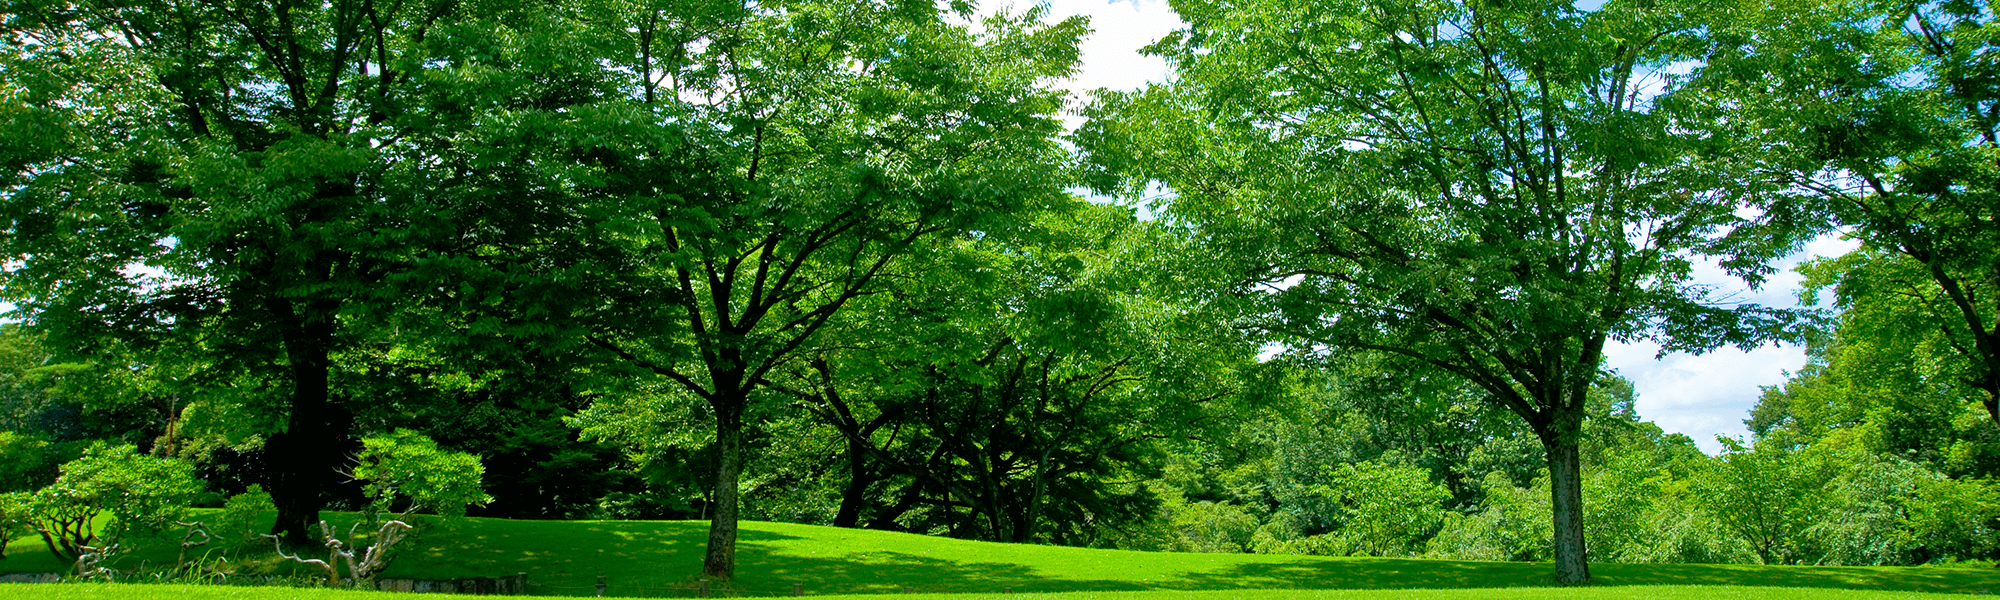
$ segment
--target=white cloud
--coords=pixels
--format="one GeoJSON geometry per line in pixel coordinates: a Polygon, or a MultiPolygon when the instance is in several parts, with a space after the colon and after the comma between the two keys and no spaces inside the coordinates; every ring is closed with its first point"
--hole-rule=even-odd
{"type": "Polygon", "coordinates": [[[1164,0],[1054,0],[1046,3],[1050,10],[1049,21],[1058,21],[1076,15],[1088,16],[1093,31],[1080,46],[1082,67],[1068,87],[1079,94],[1099,88],[1122,90],[1138,89],[1148,83],[1165,81],[1169,72],[1165,62],[1159,58],[1140,54],[1139,50],[1184,24],[1164,0]]]}
{"type": "MultiPolygon", "coordinates": [[[[1699,356],[1676,352],[1655,360],[1659,345],[1648,343],[1613,344],[1606,348],[1606,364],[1633,381],[1638,394],[1637,409],[1642,418],[1653,421],[1668,432],[1689,435],[1708,453],[1721,451],[1716,435],[1747,436],[1748,432],[1742,423],[1756,403],[1763,386],[1779,385],[1807,363],[1804,349],[1794,345],[1763,346],[1747,352],[1725,347],[1699,356]]],[[[1839,256],[1857,247],[1854,242],[1827,235],[1808,244],[1802,251],[1779,262],[1778,271],[1758,290],[1752,290],[1711,263],[1697,265],[1694,275],[1697,281],[1714,286],[1731,301],[1790,308],[1799,306],[1795,298],[1803,278],[1792,270],[1806,260],[1819,256],[1839,256]]]]}

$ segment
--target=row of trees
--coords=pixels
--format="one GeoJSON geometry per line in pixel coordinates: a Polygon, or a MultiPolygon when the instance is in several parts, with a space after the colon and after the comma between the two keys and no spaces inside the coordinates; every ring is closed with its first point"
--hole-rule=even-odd
{"type": "MultiPolygon", "coordinates": [[[[758,508],[834,506],[825,522],[1015,541],[1147,545],[1171,455],[1261,434],[1238,427],[1300,398],[1296,378],[1336,371],[1390,405],[1357,418],[1443,444],[1407,458],[1322,471],[1316,497],[1379,517],[1347,550],[1395,554],[1454,525],[1381,520],[1411,511],[1369,504],[1389,490],[1422,490],[1425,470],[1463,512],[1501,488],[1464,465],[1542,460],[1545,480],[1511,471],[1509,490],[1547,485],[1550,550],[1559,582],[1586,581],[1593,530],[1590,470],[1627,464],[1588,458],[1591,426],[1606,343],[1650,340],[1688,352],[1820,336],[1815,313],[1735,304],[1691,276],[1707,260],[1755,286],[1804,241],[1836,230],[1862,240],[1863,250],[1813,268],[1851,318],[1911,329],[1943,397],[1979,391],[1993,425],[2000,420],[2000,239],[1994,194],[2000,118],[1985,59],[1991,7],[1977,2],[1610,2],[1588,11],[1568,2],[1175,2],[1188,27],[1148,48],[1175,67],[1174,80],[1134,92],[1098,92],[1072,134],[1059,121],[1085,22],[1043,23],[1041,11],[979,17],[970,3],[868,2],[22,0],[9,4],[0,203],[5,293],[27,325],[9,343],[48,355],[12,371],[16,422],[71,404],[158,421],[154,453],[201,457],[214,478],[266,485],[279,508],[272,531],[306,543],[320,508],[359,493],[330,486],[366,433],[413,425],[523,475],[494,501],[516,515],[573,516],[589,510],[712,518],[705,573],[731,575],[738,517],[820,519],[758,508]],[[1075,184],[1150,204],[1155,220],[1073,197],[1075,184]],[[1290,349],[1288,360],[1255,360],[1270,344],[1290,349]]],[[[1801,401],[1756,417],[1850,427],[1801,401]]]]}

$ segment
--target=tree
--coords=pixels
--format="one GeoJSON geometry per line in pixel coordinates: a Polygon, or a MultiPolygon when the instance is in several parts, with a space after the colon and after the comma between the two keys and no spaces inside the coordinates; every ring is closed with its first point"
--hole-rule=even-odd
{"type": "Polygon", "coordinates": [[[1746,158],[1756,177],[1791,189],[1761,205],[1766,235],[1780,245],[1837,229],[1862,242],[1862,249],[1819,283],[1833,288],[1836,306],[1843,309],[1898,304],[1900,318],[1933,332],[1948,351],[1954,383],[1977,391],[1988,417],[2000,424],[2000,276],[2000,188],[2000,167],[1991,158],[2000,148],[2000,88],[1994,85],[1997,67],[1985,57],[1996,46],[1993,5],[1980,1],[1831,1],[1804,4],[1755,3],[1727,28],[1718,30],[1712,66],[1703,73],[1718,117],[1708,128],[1719,136],[1732,136],[1763,152],[1746,158]]]}
{"type": "Polygon", "coordinates": [[[1365,554],[1373,556],[1396,556],[1409,554],[1416,542],[1434,533],[1447,515],[1441,504],[1450,498],[1450,492],[1429,478],[1429,473],[1413,467],[1394,467],[1372,462],[1344,464],[1327,472],[1327,485],[1316,486],[1315,492],[1332,499],[1339,508],[1338,519],[1342,527],[1337,536],[1349,551],[1342,554],[1365,554]]]}
{"type": "Polygon", "coordinates": [[[1592,12],[1561,1],[1400,3],[1363,1],[1175,3],[1190,26],[1150,47],[1178,70],[1178,82],[1133,94],[1105,93],[1079,140],[1102,170],[1094,185],[1133,192],[1152,181],[1171,188],[1161,212],[1197,229],[1218,269],[1232,269],[1238,294],[1262,305],[1259,326],[1307,349],[1371,350],[1406,356],[1466,379],[1525,422],[1543,445],[1551,480],[1557,581],[1587,581],[1579,450],[1588,391],[1599,379],[1605,343],[1652,338],[1669,348],[1699,351],[1725,343],[1749,344],[1782,332],[1796,314],[1722,303],[1690,278],[1691,255],[1729,253],[1723,265],[1755,285],[1766,270],[1753,248],[1728,245],[1722,234],[1739,219],[1729,163],[1710,159],[1721,142],[1693,135],[1682,121],[1671,64],[1700,58],[1706,16],[1694,4],[1611,2],[1592,12]]]}
{"type": "Polygon", "coordinates": [[[1922,297],[1898,291],[1927,281],[1915,262],[1865,246],[1838,258],[1812,261],[1801,267],[1808,299],[1829,287],[1840,286],[1848,296],[1832,330],[1813,337],[1807,347],[1811,362],[1781,386],[1767,389],[1746,423],[1757,436],[1796,445],[1814,443],[1841,430],[1854,429],[1860,442],[1871,452],[1925,463],[1954,477],[1986,477],[2000,471],[2000,433],[1981,404],[1985,392],[1967,384],[1966,359],[1934,320],[1920,316],[1924,311],[1922,297]]]}
{"type": "Polygon", "coordinates": [[[856,305],[810,362],[776,376],[774,384],[843,438],[848,472],[835,525],[857,526],[865,513],[869,526],[1011,542],[1087,543],[1152,516],[1151,493],[1117,480],[1148,476],[1159,468],[1165,441],[1195,435],[1213,423],[1212,403],[1240,389],[1235,372],[1249,357],[1249,346],[1210,312],[1172,297],[1140,269],[1164,232],[1132,218],[1130,209],[1075,202],[1036,216],[1032,227],[953,243],[911,259],[926,264],[892,290],[856,305]]]}
{"type": "Polygon", "coordinates": [[[1747,449],[1739,442],[1725,440],[1728,450],[1715,470],[1704,482],[1703,499],[1720,520],[1747,542],[1764,564],[1794,564],[1814,550],[1808,530],[1834,510],[1831,492],[1841,466],[1830,460],[1826,452],[1793,450],[1779,447],[1774,443],[1760,443],[1747,449]]]}
{"type": "Polygon", "coordinates": [[[1065,197],[1060,187],[1064,150],[1054,142],[1063,95],[1047,83],[1074,70],[1082,21],[1040,24],[1041,12],[988,18],[974,34],[969,4],[941,13],[931,3],[798,1],[754,4],[607,3],[599,7],[606,61],[627,76],[592,106],[507,121],[493,132],[519,136],[524,145],[494,148],[495,162],[523,178],[504,183],[539,196],[525,213],[493,216],[492,227],[515,236],[505,248],[527,278],[545,272],[591,272],[590,265],[618,265],[616,280],[568,289],[559,312],[609,361],[667,381],[705,406],[714,419],[715,475],[706,574],[733,575],[746,412],[762,396],[774,371],[798,361],[831,319],[902,271],[898,260],[934,239],[1011,226],[1011,217],[1065,197]]]}
{"type": "Polygon", "coordinates": [[[392,292],[392,275],[409,263],[411,246],[442,224],[423,217],[428,195],[409,190],[407,177],[433,121],[418,106],[430,49],[444,41],[429,36],[471,5],[453,2],[118,0],[33,0],[9,4],[9,62],[25,75],[10,90],[9,118],[31,120],[37,134],[8,153],[1,209],[11,225],[0,242],[8,259],[5,293],[25,319],[85,357],[120,357],[190,389],[251,389],[282,418],[264,446],[264,465],[279,511],[273,530],[304,542],[350,440],[336,356],[408,295],[392,292]],[[55,106],[94,107],[88,110],[45,110],[55,106]]]}

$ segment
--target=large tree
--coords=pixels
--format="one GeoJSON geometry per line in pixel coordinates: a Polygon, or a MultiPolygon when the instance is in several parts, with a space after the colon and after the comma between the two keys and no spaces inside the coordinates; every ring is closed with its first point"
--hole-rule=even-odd
{"type": "MultiPolygon", "coordinates": [[[[1690,278],[1694,255],[1740,249],[1718,243],[1738,216],[1727,163],[1708,159],[1724,142],[1691,134],[1676,106],[1676,64],[1699,58],[1706,19],[1696,3],[1615,1],[1589,12],[1563,0],[1403,2],[1328,0],[1306,3],[1247,0],[1174,3],[1189,26],[1153,46],[1179,73],[1175,83],[1134,94],[1106,94],[1079,140],[1105,170],[1100,187],[1138,191],[1150,181],[1167,185],[1163,214],[1193,226],[1208,246],[1213,267],[1233,271],[1239,294],[1263,305],[1258,325],[1306,349],[1365,350],[1406,356],[1476,384],[1496,404],[1519,416],[1541,441],[1551,480],[1557,582],[1587,581],[1579,450],[1589,390],[1601,379],[1605,345],[1649,338],[1674,349],[1702,350],[1779,331],[1788,314],[1722,303],[1690,278]]],[[[1723,263],[1755,283],[1765,270],[1755,259],[1723,263]]]]}
{"type": "Polygon", "coordinates": [[[355,328],[401,304],[388,281],[415,254],[409,250],[425,232],[423,194],[409,192],[393,163],[412,157],[410,139],[424,137],[427,123],[410,92],[424,82],[429,35],[464,4],[426,1],[29,0],[7,4],[10,61],[25,67],[7,99],[10,118],[33,120],[31,141],[8,152],[8,185],[0,199],[5,215],[6,294],[28,321],[85,356],[121,356],[148,366],[199,364],[181,384],[264,397],[277,420],[263,451],[268,483],[280,510],[273,530],[303,542],[351,443],[336,356],[362,335],[355,328]]]}
{"type": "Polygon", "coordinates": [[[901,259],[936,239],[1014,226],[1016,216],[1062,199],[1064,151],[1055,141],[1064,94],[1049,85],[1074,70],[1082,21],[1041,24],[1042,11],[987,18],[975,29],[969,5],[941,9],[929,2],[828,2],[808,0],[754,3],[612,2],[594,6],[605,25],[601,61],[620,74],[616,92],[584,110],[540,113],[504,124],[520,155],[495,158],[530,182],[522,190],[547,197],[522,219],[496,215],[495,228],[516,230],[517,278],[553,271],[591,272],[591,265],[616,265],[618,280],[569,290],[557,313],[609,361],[658,377],[703,404],[714,426],[712,522],[703,572],[724,578],[733,574],[745,429],[774,372],[801,359],[824,327],[858,298],[876,294],[908,268],[901,259]],[[589,235],[573,235],[547,224],[562,223],[589,235]]]}
{"type": "Polygon", "coordinates": [[[1820,267],[1819,285],[1833,288],[1838,307],[1872,313],[1892,310],[1909,324],[1936,332],[1932,341],[1950,358],[1941,365],[1983,404],[1989,418],[2000,424],[2000,161],[2000,68],[1989,56],[2000,46],[1994,5],[1982,1],[1830,0],[1804,3],[1753,3],[1731,27],[1718,29],[1717,46],[1705,79],[1718,117],[1710,127],[1716,134],[1755,141],[1757,177],[1790,186],[1793,194],[1763,206],[1772,240],[1840,231],[1862,242],[1861,251],[1820,267]]]}
{"type": "Polygon", "coordinates": [[[867,299],[853,308],[810,362],[782,372],[773,383],[840,437],[847,449],[838,455],[847,468],[836,526],[866,526],[1011,542],[1090,543],[1152,516],[1152,495],[1129,480],[1158,476],[1166,440],[1191,436],[1217,425],[1210,403],[1238,390],[1235,369],[1248,362],[1251,347],[1210,313],[1151,284],[1156,275],[1142,268],[1167,232],[1132,218],[1129,208],[1074,202],[1074,206],[1040,215],[1035,227],[956,243],[925,255],[920,277],[900,280],[892,293],[867,299]]]}

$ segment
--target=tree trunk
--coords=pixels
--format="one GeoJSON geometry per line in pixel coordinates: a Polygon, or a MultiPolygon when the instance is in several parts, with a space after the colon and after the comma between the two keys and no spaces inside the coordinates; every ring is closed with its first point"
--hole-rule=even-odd
{"type": "Polygon", "coordinates": [[[914,508],[922,499],[923,486],[921,478],[914,478],[905,489],[895,505],[883,508],[872,518],[867,528],[871,529],[889,531],[901,531],[901,526],[897,520],[914,508]]]}
{"type": "Polygon", "coordinates": [[[717,420],[716,449],[717,471],[712,503],[713,511],[703,572],[712,577],[727,579],[732,577],[735,565],[734,554],[738,530],[739,490],[739,478],[741,466],[741,442],[742,416],[747,398],[739,391],[727,396],[719,393],[712,398],[717,420]]]}
{"type": "Polygon", "coordinates": [[[850,470],[850,478],[842,497],[842,501],[832,524],[837,527],[852,528],[858,525],[861,510],[867,502],[866,492],[872,481],[871,475],[866,468],[865,457],[867,449],[858,437],[849,436],[847,452],[850,470]]]}
{"type": "Polygon", "coordinates": [[[1576,431],[1579,427],[1571,426],[1569,435],[1542,435],[1549,469],[1552,497],[1553,541],[1557,582],[1563,584],[1579,584],[1589,581],[1589,574],[1583,523],[1583,504],[1581,491],[1580,454],[1576,431]]]}
{"type": "Polygon", "coordinates": [[[1039,522],[1042,503],[1047,491],[1047,465],[1053,444],[1044,444],[1037,461],[1032,484],[1020,521],[1016,526],[1014,543],[1031,543],[1039,522]]]}
{"type": "MultiPolygon", "coordinates": [[[[291,326],[285,328],[284,343],[294,385],[286,430],[272,437],[264,452],[264,469],[278,513],[270,533],[283,535],[288,544],[309,546],[317,545],[311,535],[320,519],[319,511],[324,506],[327,484],[334,481],[338,470],[338,435],[331,421],[329,340],[332,328],[331,315],[305,322],[296,316],[281,313],[280,319],[290,317],[291,326]]],[[[282,313],[290,313],[289,301],[277,300],[272,303],[284,305],[282,313]]]]}
{"type": "Polygon", "coordinates": [[[1990,418],[1996,425],[2000,425],[2000,384],[1996,384],[1991,387],[1986,387],[1987,398],[1983,400],[1983,406],[1985,407],[1990,418]]]}

